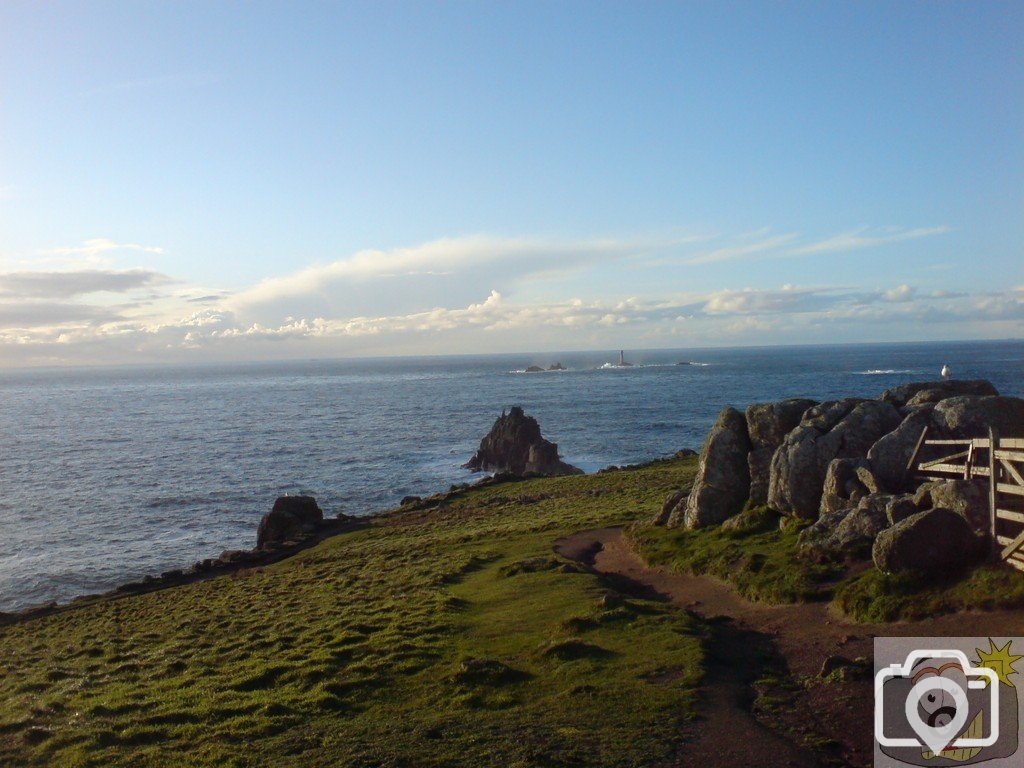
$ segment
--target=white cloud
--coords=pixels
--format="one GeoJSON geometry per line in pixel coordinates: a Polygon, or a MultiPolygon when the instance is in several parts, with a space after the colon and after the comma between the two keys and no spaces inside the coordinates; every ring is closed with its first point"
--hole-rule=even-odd
{"type": "Polygon", "coordinates": [[[91,269],[70,271],[28,271],[0,273],[0,296],[11,296],[21,298],[69,298],[99,292],[123,293],[139,288],[169,283],[170,279],[160,273],[139,269],[119,271],[91,269]]]}
{"type": "MultiPolygon", "coordinates": [[[[697,265],[728,261],[753,255],[776,251],[795,240],[799,235],[792,233],[766,237],[762,237],[752,242],[741,243],[712,250],[683,260],[679,263],[690,265],[697,265]]],[[[764,233],[759,231],[758,236],[764,233]]]]}
{"type": "Polygon", "coordinates": [[[808,255],[856,250],[940,235],[950,231],[949,226],[935,226],[937,227],[875,231],[868,228],[864,228],[840,234],[796,248],[790,252],[795,255],[808,255]]]}
{"type": "MultiPolygon", "coordinates": [[[[410,248],[362,251],[351,256],[263,282],[237,294],[181,283],[151,270],[80,269],[0,273],[0,363],[117,362],[136,360],[248,359],[369,354],[404,354],[631,345],[683,345],[779,343],[828,338],[932,337],[1017,335],[1024,315],[1024,286],[985,294],[920,289],[906,283],[889,289],[789,285],[704,292],[674,292],[671,282],[641,296],[628,296],[626,286],[605,280],[605,296],[572,296],[583,281],[562,282],[562,275],[618,260],[626,266],[619,274],[651,265],[634,257],[684,248],[690,241],[654,238],[566,240],[480,237],[440,239],[410,248]],[[407,301],[391,300],[404,289],[407,301]]],[[[738,258],[787,252],[796,235],[747,234],[695,258],[738,258]]],[[[118,244],[105,240],[86,245],[94,255],[118,244]]],[[[909,230],[884,236],[908,236],[909,230]]]]}
{"type": "Polygon", "coordinates": [[[887,291],[883,294],[884,300],[891,302],[901,302],[910,301],[916,293],[916,289],[906,284],[901,284],[895,288],[887,291]]]}
{"type": "Polygon", "coordinates": [[[75,303],[43,301],[9,301],[0,303],[0,330],[42,328],[46,329],[73,324],[108,322],[120,319],[121,315],[113,309],[75,303]]]}
{"type": "Polygon", "coordinates": [[[107,238],[95,238],[86,241],[76,246],[61,247],[48,249],[41,252],[46,255],[67,256],[96,256],[113,251],[132,251],[157,254],[165,254],[164,248],[133,243],[119,243],[107,238]]]}
{"type": "Polygon", "coordinates": [[[293,274],[264,280],[255,286],[234,296],[230,302],[234,308],[244,310],[307,296],[324,296],[332,287],[399,278],[417,278],[427,276],[445,278],[464,277],[468,274],[482,273],[506,279],[522,279],[532,275],[578,269],[603,261],[625,257],[666,245],[665,241],[597,239],[560,241],[551,239],[519,238],[499,238],[480,235],[455,238],[443,238],[412,247],[383,250],[364,250],[347,257],[324,264],[312,266],[293,274]]]}

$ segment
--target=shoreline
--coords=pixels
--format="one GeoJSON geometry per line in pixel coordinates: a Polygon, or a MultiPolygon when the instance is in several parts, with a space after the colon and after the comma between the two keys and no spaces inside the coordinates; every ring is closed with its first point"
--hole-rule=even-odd
{"type": "MultiPolygon", "coordinates": [[[[13,611],[0,611],[0,628],[93,605],[209,580],[279,563],[338,535],[364,529],[396,514],[427,511],[441,507],[469,491],[494,485],[518,483],[543,477],[536,475],[515,476],[507,473],[488,474],[472,483],[452,484],[447,491],[439,491],[424,497],[407,497],[397,506],[356,517],[329,518],[320,522],[316,531],[297,540],[260,549],[226,550],[217,557],[197,561],[192,566],[169,570],[157,575],[148,575],[139,580],[124,582],[105,591],[78,595],[65,602],[54,601],[32,605],[13,611]]],[[[690,455],[689,449],[683,449],[675,454],[629,465],[610,465],[589,474],[640,469],[672,460],[681,455],[690,455]]]]}

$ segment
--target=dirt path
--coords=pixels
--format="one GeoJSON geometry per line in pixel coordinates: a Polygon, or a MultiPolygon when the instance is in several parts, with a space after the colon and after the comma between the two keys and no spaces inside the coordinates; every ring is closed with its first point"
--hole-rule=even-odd
{"type": "Polygon", "coordinates": [[[867,767],[872,761],[872,696],[870,680],[826,683],[818,674],[825,659],[831,656],[872,658],[874,636],[949,636],[1024,635],[1024,611],[971,612],[921,621],[880,625],[854,624],[832,614],[824,602],[773,606],[752,603],[737,595],[728,585],[709,577],[678,574],[647,566],[629,547],[621,528],[605,528],[581,532],[555,541],[554,548],[559,555],[587,564],[621,591],[661,598],[708,619],[715,632],[704,692],[704,717],[693,742],[687,745],[681,764],[717,768],[735,768],[823,765],[824,757],[801,748],[779,731],[794,728],[832,741],[827,755],[838,764],[867,767]],[[769,729],[751,713],[754,694],[748,674],[763,663],[755,655],[761,647],[777,654],[793,678],[805,684],[793,709],[777,715],[769,729]]]}

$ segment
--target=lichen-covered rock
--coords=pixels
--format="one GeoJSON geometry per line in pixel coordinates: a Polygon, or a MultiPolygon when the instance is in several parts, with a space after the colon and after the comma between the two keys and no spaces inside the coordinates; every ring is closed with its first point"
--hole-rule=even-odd
{"type": "Polygon", "coordinates": [[[912,481],[912,473],[907,471],[908,463],[925,427],[931,425],[934,406],[927,405],[915,409],[905,417],[898,427],[877,440],[868,451],[867,457],[871,464],[873,471],[885,487],[895,491],[904,490],[908,481],[912,481]]]}
{"type": "Polygon", "coordinates": [[[752,505],[763,505],[767,503],[770,480],[770,467],[775,448],[762,448],[751,450],[747,457],[750,479],[749,498],[752,505]]]}
{"type": "Polygon", "coordinates": [[[747,456],[750,450],[750,442],[743,414],[732,408],[727,408],[720,413],[701,450],[698,469],[693,486],[681,515],[673,513],[669,525],[684,524],[686,528],[693,529],[719,523],[741,511],[747,499],[750,485],[750,480],[747,456]]]}
{"type": "Polygon", "coordinates": [[[894,525],[922,510],[916,504],[912,495],[904,494],[895,497],[887,504],[885,512],[890,525],[894,525]]]}
{"type": "Polygon", "coordinates": [[[988,396],[999,395],[996,389],[988,380],[961,380],[952,379],[927,382],[917,382],[901,385],[887,390],[882,394],[880,399],[893,405],[898,408],[913,404],[934,403],[947,398],[966,395],[979,396],[988,396]]]}
{"type": "Polygon", "coordinates": [[[780,401],[752,404],[746,409],[745,418],[752,449],[777,448],[788,433],[799,424],[803,415],[808,409],[817,405],[817,401],[804,398],[794,398],[780,401]]]}
{"type": "Polygon", "coordinates": [[[854,507],[862,496],[867,495],[868,491],[857,477],[857,470],[867,465],[866,459],[858,458],[833,459],[827,467],[819,510],[820,515],[826,515],[854,507]]]}
{"type": "Polygon", "coordinates": [[[663,526],[668,524],[674,511],[683,504],[684,506],[689,493],[684,490],[675,490],[667,496],[659,513],[654,519],[653,524],[657,526],[663,526]]]}
{"type": "Polygon", "coordinates": [[[749,438],[751,443],[751,451],[748,457],[748,467],[751,479],[749,497],[751,504],[760,505],[767,503],[771,461],[773,453],[782,443],[787,433],[799,424],[803,414],[810,408],[817,405],[817,401],[801,398],[795,398],[780,401],[754,404],[746,409],[745,416],[749,438]]]}
{"type": "Polygon", "coordinates": [[[987,534],[990,523],[989,515],[988,486],[987,481],[978,479],[966,480],[960,478],[926,483],[919,487],[913,498],[915,506],[921,510],[939,507],[953,511],[965,518],[976,533],[987,534]]]}
{"type": "Polygon", "coordinates": [[[980,548],[978,541],[964,517],[948,509],[936,508],[914,514],[893,526],[880,532],[873,545],[872,558],[877,568],[885,573],[894,573],[908,570],[934,572],[972,562],[977,556],[980,548]]]}
{"type": "Polygon", "coordinates": [[[759,507],[748,507],[738,514],[729,518],[722,523],[721,530],[738,536],[744,536],[778,529],[779,517],[775,512],[763,506],[759,507]]]}
{"type": "Polygon", "coordinates": [[[1013,397],[979,397],[963,396],[944,399],[935,406],[932,417],[933,424],[949,437],[961,439],[987,437],[989,428],[995,428],[1002,437],[1024,436],[1024,399],[1013,397]]]}
{"type": "Polygon", "coordinates": [[[257,548],[279,544],[315,532],[319,524],[323,519],[323,513],[313,496],[280,496],[275,502],[271,512],[266,514],[259,524],[257,536],[257,548]]]}
{"type": "Polygon", "coordinates": [[[835,458],[864,458],[868,450],[881,436],[893,430],[900,422],[899,412],[886,402],[847,399],[827,402],[808,410],[797,427],[788,434],[772,459],[768,504],[782,514],[812,519],[818,515],[828,465],[835,458]]]}
{"type": "Polygon", "coordinates": [[[841,557],[866,557],[876,536],[889,525],[885,510],[892,497],[887,494],[876,494],[863,497],[855,508],[825,515],[799,535],[798,540],[801,552],[815,560],[823,560],[841,557]]]}
{"type": "Polygon", "coordinates": [[[886,489],[875,474],[868,462],[863,465],[857,467],[855,471],[857,479],[867,490],[871,494],[884,493],[886,489]]]}
{"type": "Polygon", "coordinates": [[[464,466],[470,470],[504,472],[517,476],[534,475],[559,476],[563,475],[582,474],[581,470],[562,461],[558,454],[557,445],[543,438],[536,419],[526,415],[520,407],[513,407],[496,420],[489,433],[483,439],[477,452],[464,466]]]}

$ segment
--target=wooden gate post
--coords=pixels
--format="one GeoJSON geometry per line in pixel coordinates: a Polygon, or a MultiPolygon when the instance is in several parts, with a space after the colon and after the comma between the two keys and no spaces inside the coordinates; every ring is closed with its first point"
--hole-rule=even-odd
{"type": "Polygon", "coordinates": [[[997,524],[998,478],[999,463],[996,458],[996,452],[999,441],[998,431],[990,426],[989,431],[989,478],[990,482],[989,495],[990,529],[990,555],[992,559],[999,559],[999,552],[996,524],[997,524]]]}

